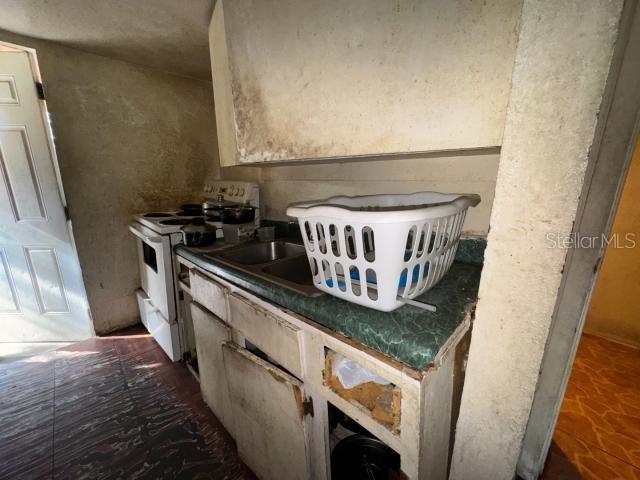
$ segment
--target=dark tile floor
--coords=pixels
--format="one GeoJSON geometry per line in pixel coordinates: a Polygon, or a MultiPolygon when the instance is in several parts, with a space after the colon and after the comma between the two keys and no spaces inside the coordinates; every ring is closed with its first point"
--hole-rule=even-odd
{"type": "Polygon", "coordinates": [[[238,459],[233,442],[224,429],[202,400],[198,384],[184,365],[171,363],[150,336],[137,328],[112,336],[87,340],[57,351],[0,365],[0,479],[38,479],[42,478],[71,479],[256,479],[247,467],[238,459]]]}
{"type": "Polygon", "coordinates": [[[573,479],[640,479],[640,350],[629,347],[597,337],[584,334],[581,340],[543,475],[544,480],[573,479]]]}
{"type": "MultiPolygon", "coordinates": [[[[57,351],[0,365],[0,479],[209,479],[256,479],[238,458],[232,440],[202,400],[198,384],[184,365],[171,363],[150,336],[138,328],[112,336],[87,340],[57,351]]],[[[640,351],[585,334],[580,345],[543,476],[544,480],[575,479],[640,479],[640,351]]]]}

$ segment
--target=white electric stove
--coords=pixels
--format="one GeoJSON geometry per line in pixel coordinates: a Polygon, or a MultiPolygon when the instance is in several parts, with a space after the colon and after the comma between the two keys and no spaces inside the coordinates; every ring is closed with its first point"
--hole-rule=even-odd
{"type": "Polygon", "coordinates": [[[130,231],[136,236],[141,284],[141,288],[136,291],[141,321],[167,354],[174,361],[182,360],[184,354],[193,351],[195,346],[190,344],[187,333],[191,329],[187,306],[178,289],[177,264],[174,260],[173,248],[182,241],[181,228],[199,217],[218,228],[216,237],[221,238],[223,234],[222,221],[209,221],[200,207],[205,201],[218,202],[223,201],[229,205],[241,205],[248,204],[256,209],[255,220],[244,226],[248,228],[258,228],[260,220],[260,204],[259,187],[256,183],[228,181],[210,181],[204,187],[200,204],[189,203],[173,209],[147,212],[134,215],[133,221],[129,226],[130,231]]]}

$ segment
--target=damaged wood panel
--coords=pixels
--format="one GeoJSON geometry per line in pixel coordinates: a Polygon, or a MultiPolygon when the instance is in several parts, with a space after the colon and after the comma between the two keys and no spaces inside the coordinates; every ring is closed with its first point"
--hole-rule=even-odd
{"type": "Polygon", "coordinates": [[[227,301],[227,295],[228,291],[225,287],[221,285],[195,270],[191,269],[189,273],[190,277],[191,292],[192,298],[205,307],[220,319],[226,322],[229,319],[227,301]]]}
{"type": "Polygon", "coordinates": [[[228,384],[224,367],[222,353],[222,345],[231,340],[231,331],[230,327],[196,303],[191,301],[191,313],[195,334],[201,391],[204,400],[228,431],[233,431],[233,418],[228,389],[228,384]]]}
{"type": "Polygon", "coordinates": [[[501,144],[515,50],[516,28],[521,6],[521,0],[490,0],[485,2],[401,0],[396,2],[292,0],[220,0],[216,3],[210,30],[217,123],[222,126],[221,153],[223,165],[246,163],[493,147],[501,144]]]}
{"type": "Polygon", "coordinates": [[[335,357],[335,352],[327,351],[325,358],[325,366],[323,374],[324,378],[324,384],[340,396],[351,402],[356,402],[368,410],[373,418],[378,422],[397,435],[400,431],[401,409],[401,389],[392,384],[383,385],[373,382],[367,382],[349,389],[345,388],[338,377],[333,374],[333,364],[335,357]]]}
{"type": "Polygon", "coordinates": [[[244,337],[298,378],[302,378],[302,368],[300,348],[300,329],[268,312],[262,308],[232,293],[229,297],[229,308],[231,316],[231,321],[233,328],[241,332],[244,337]]]}
{"type": "Polygon", "coordinates": [[[232,434],[236,441],[240,457],[263,480],[280,480],[284,479],[303,480],[310,478],[310,470],[303,387],[300,381],[265,361],[236,345],[231,343],[227,343],[222,346],[225,370],[228,378],[230,394],[233,399],[234,429],[232,434]]]}
{"type": "Polygon", "coordinates": [[[437,480],[444,480],[448,478],[455,436],[455,429],[459,412],[465,369],[465,364],[471,336],[470,321],[466,326],[466,330],[460,333],[455,344],[450,345],[439,357],[437,367],[433,367],[426,375],[423,384],[421,412],[423,416],[421,432],[421,443],[420,474],[425,478],[437,480]]]}

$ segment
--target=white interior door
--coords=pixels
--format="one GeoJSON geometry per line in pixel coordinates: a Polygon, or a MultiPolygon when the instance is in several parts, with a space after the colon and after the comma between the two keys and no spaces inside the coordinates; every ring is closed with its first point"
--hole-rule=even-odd
{"type": "Polygon", "coordinates": [[[36,82],[28,52],[0,52],[0,343],[27,342],[66,342],[84,339],[94,334],[80,267],[65,214],[62,193],[59,188],[48,132],[36,87],[36,82]]]}

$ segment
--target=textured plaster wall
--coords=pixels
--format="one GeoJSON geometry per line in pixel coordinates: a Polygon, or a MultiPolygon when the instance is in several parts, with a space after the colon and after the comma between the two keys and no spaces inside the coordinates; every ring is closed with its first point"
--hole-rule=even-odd
{"type": "Polygon", "coordinates": [[[221,139],[223,165],[258,162],[414,152],[426,152],[500,146],[502,136],[515,49],[516,29],[522,0],[488,0],[481,2],[462,0],[398,0],[393,2],[362,0],[221,0],[216,3],[210,35],[212,43],[213,77],[219,122],[232,132],[221,139]]]}
{"type": "Polygon", "coordinates": [[[102,333],[137,322],[139,317],[134,292],[139,286],[135,242],[127,227],[133,213],[170,206],[190,198],[202,185],[204,172],[215,175],[217,145],[210,83],[167,74],[119,61],[0,31],[0,40],[36,49],[45,87],[63,183],[73,225],[74,233],[96,331],[102,333]]]}
{"type": "Polygon", "coordinates": [[[621,247],[636,246],[632,248],[616,248],[616,244],[612,243],[608,246],[596,285],[585,326],[585,332],[597,335],[640,348],[640,322],[638,318],[638,300],[640,296],[640,237],[640,164],[640,140],[638,140],[611,232],[621,247]]]}
{"type": "Polygon", "coordinates": [[[189,0],[185,2],[173,0],[57,0],[53,1],[31,0],[1,0],[0,5],[0,29],[24,36],[55,42],[76,49],[162,70],[208,80],[210,76],[208,57],[207,27],[215,0],[189,0]]]}
{"type": "Polygon", "coordinates": [[[488,242],[457,432],[451,474],[452,479],[513,479],[561,279],[566,250],[548,247],[546,233],[565,235],[571,232],[618,30],[623,0],[537,1],[524,0],[516,58],[488,242]]]}
{"type": "Polygon", "coordinates": [[[359,160],[312,164],[306,163],[284,166],[252,167],[231,167],[222,169],[223,178],[260,181],[266,217],[273,219],[287,219],[285,213],[287,205],[292,202],[327,198],[336,195],[359,195],[383,193],[410,193],[427,190],[464,193],[479,193],[483,200],[477,207],[470,209],[464,228],[467,233],[487,234],[496,180],[499,153],[495,150],[482,153],[438,155],[421,157],[359,160]]]}

